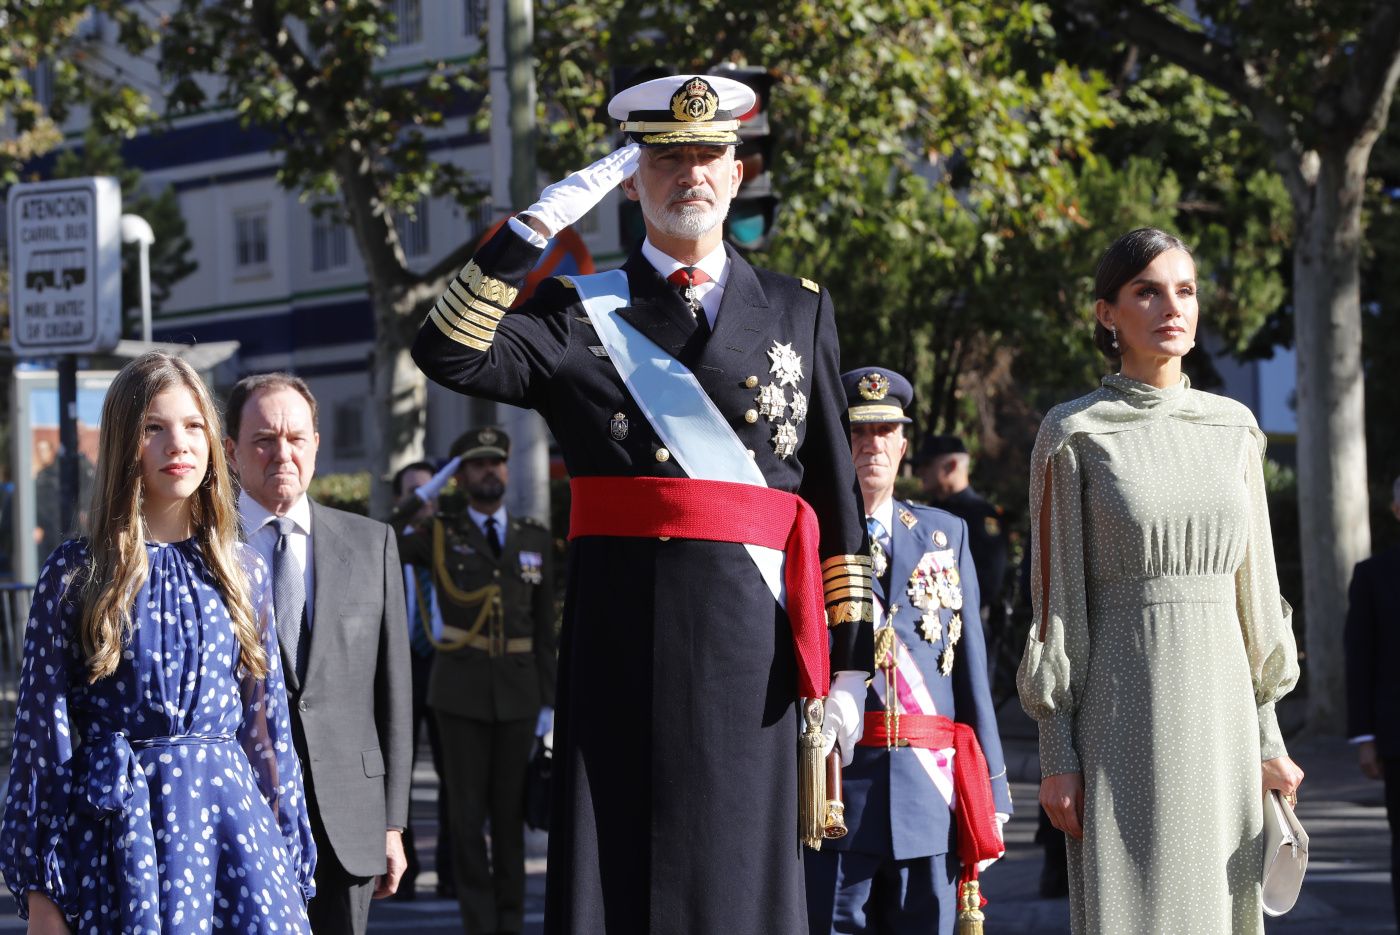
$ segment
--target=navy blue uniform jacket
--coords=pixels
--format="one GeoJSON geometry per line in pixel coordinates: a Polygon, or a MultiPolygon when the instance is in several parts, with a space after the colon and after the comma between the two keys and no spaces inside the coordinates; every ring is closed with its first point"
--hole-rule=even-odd
{"type": "MultiPolygon", "coordinates": [[[[987,677],[986,652],[979,611],[980,597],[965,521],[943,510],[895,501],[889,568],[889,595],[877,579],[875,592],[883,607],[899,606],[893,617],[897,636],[908,649],[923,676],[939,714],[974,727],[987,762],[996,810],[1010,814],[1012,809],[1003,754],[987,677]],[[942,639],[931,644],[917,631],[922,612],[911,606],[905,588],[926,551],[952,551],[962,583],[962,634],[954,649],[954,664],[950,676],[941,676],[939,667],[954,610],[940,609],[942,639]],[[941,531],[947,543],[939,546],[933,538],[941,531]],[[907,514],[915,520],[912,527],[900,518],[907,514]]],[[[956,852],[956,823],[947,804],[909,746],[894,748],[858,746],[853,763],[844,770],[843,787],[848,835],[825,846],[900,860],[956,852]]],[[[885,711],[873,686],[867,691],[866,712],[885,711]]]]}
{"type": "Polygon", "coordinates": [[[1400,757],[1400,680],[1393,674],[1400,659],[1400,545],[1356,564],[1349,594],[1349,609],[1345,626],[1348,715],[1347,733],[1349,737],[1375,735],[1378,754],[1383,757],[1400,757]]]}
{"type": "MultiPolygon", "coordinates": [[[[551,933],[677,932],[770,935],[805,935],[807,929],[797,810],[796,666],[790,626],[743,545],[699,540],[581,537],[571,542],[558,668],[555,796],[549,850],[545,931],[551,933]]],[[[849,444],[832,304],[824,289],[750,265],[734,252],[713,335],[706,337],[678,293],[637,250],[625,264],[632,300],[616,313],[688,366],[752,455],[770,487],[798,494],[811,504],[821,525],[820,557],[869,553],[849,444]],[[807,411],[785,406],[780,419],[759,415],[757,398],[763,386],[777,382],[770,350],[788,344],[803,364],[797,386],[782,387],[790,403],[802,393],[807,411]],[[780,423],[796,427],[797,452],[781,458],[772,442],[780,423]]],[[[551,428],[570,476],[685,477],[673,458],[658,458],[662,445],[603,350],[574,289],[559,280],[546,280],[531,298],[501,318],[495,332],[468,315],[429,317],[414,343],[413,356],[428,377],[458,392],[540,411],[551,428]]],[[[457,307],[507,305],[542,253],[505,225],[477,254],[454,285],[457,307]]],[[[870,666],[869,624],[833,627],[832,670],[870,666]]]]}

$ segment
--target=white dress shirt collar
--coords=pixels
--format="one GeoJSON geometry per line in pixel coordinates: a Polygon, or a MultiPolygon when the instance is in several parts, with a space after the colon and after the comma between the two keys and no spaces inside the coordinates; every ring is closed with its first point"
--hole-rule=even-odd
{"type": "MultiPolygon", "coordinates": [[[[246,535],[250,537],[263,526],[269,523],[275,518],[274,514],[254,499],[244,490],[239,493],[238,507],[244,526],[246,535]]],[[[294,522],[297,531],[308,536],[311,532],[311,513],[309,499],[304,493],[285,515],[294,522]]]]}
{"type": "Polygon", "coordinates": [[[467,511],[470,518],[485,536],[486,532],[485,526],[487,519],[494,519],[500,537],[499,541],[504,544],[507,522],[507,509],[503,505],[491,514],[485,514],[468,505],[467,511]]]}
{"type": "Polygon", "coordinates": [[[886,535],[892,535],[892,526],[894,518],[894,510],[892,497],[887,497],[882,503],[878,505],[872,513],[866,514],[877,520],[884,529],[886,535]]]}
{"type": "MultiPolygon", "coordinates": [[[[710,281],[695,287],[696,296],[700,302],[712,330],[718,313],[731,263],[722,241],[716,248],[694,265],[710,277],[710,281]]],[[[643,241],[641,251],[645,259],[665,278],[687,265],[658,250],[648,238],[643,241]]]]}

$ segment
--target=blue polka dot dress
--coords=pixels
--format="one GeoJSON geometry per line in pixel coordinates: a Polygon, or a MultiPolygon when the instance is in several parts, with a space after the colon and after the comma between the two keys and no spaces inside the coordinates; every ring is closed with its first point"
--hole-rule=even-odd
{"type": "Polygon", "coordinates": [[[0,836],[0,869],[26,918],[28,891],[38,889],[63,909],[74,934],[193,935],[200,933],[310,933],[305,906],[313,891],[315,857],[301,773],[292,742],[272,609],[271,576],[253,549],[239,545],[270,670],[263,681],[238,675],[239,647],[226,609],[194,541],[147,546],[150,575],[134,600],[132,637],[114,674],[89,683],[78,633],[80,594],[68,584],[88,557],[83,539],[63,544],[44,564],[27,627],[9,789],[0,836]]]}

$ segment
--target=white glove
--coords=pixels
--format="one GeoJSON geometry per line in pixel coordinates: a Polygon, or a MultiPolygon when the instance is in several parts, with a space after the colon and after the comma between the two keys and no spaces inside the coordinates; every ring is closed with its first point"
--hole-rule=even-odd
{"type": "Polygon", "coordinates": [[[429,481],[414,489],[415,495],[425,502],[437,498],[459,468],[462,462],[461,457],[454,457],[436,474],[429,481]]]}
{"type": "Polygon", "coordinates": [[[521,213],[535,218],[547,227],[551,237],[584,217],[607,193],[635,171],[640,150],[638,144],[632,143],[619,149],[581,170],[545,188],[536,203],[521,213]]]}
{"type": "MultiPolygon", "coordinates": [[[[995,816],[998,823],[998,832],[1003,842],[1003,854],[1005,853],[1004,834],[1004,828],[1011,815],[1004,813],[996,812],[995,816]]],[[[978,862],[978,870],[979,874],[983,872],[989,867],[996,862],[1000,858],[990,858],[978,862]]]]}
{"type": "Polygon", "coordinates": [[[824,705],[823,738],[823,757],[829,754],[834,745],[840,744],[842,767],[850,765],[853,759],[855,746],[863,734],[864,708],[866,693],[866,673],[859,671],[843,670],[834,675],[830,691],[824,705]]]}
{"type": "Polygon", "coordinates": [[[535,737],[543,737],[547,734],[551,733],[553,729],[554,709],[550,706],[545,706],[541,708],[537,721],[535,732],[535,737]]]}

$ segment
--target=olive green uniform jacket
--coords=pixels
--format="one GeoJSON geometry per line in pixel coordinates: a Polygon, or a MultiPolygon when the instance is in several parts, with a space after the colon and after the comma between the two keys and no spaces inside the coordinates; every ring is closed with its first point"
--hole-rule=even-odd
{"type": "MultiPolygon", "coordinates": [[[[465,511],[456,515],[437,514],[433,521],[398,537],[403,562],[432,569],[443,625],[442,645],[465,644],[453,649],[438,648],[430,675],[427,702],[435,711],[489,722],[536,718],[542,706],[554,706],[556,671],[556,616],[553,583],[553,542],[547,527],[530,517],[509,516],[500,559],[493,556],[485,536],[465,511]],[[435,547],[435,522],[441,529],[441,546],[435,547]]],[[[400,532],[422,504],[413,496],[396,510],[391,523],[400,532]]]]}

